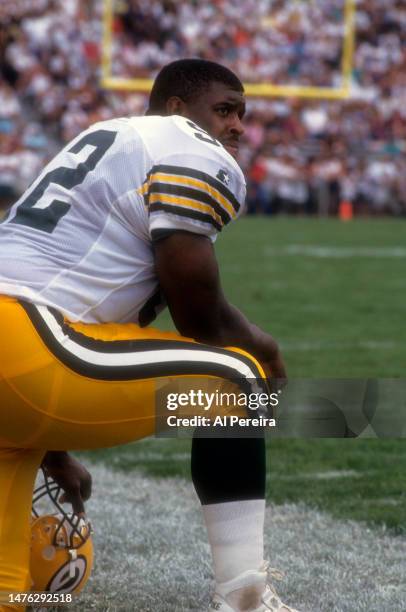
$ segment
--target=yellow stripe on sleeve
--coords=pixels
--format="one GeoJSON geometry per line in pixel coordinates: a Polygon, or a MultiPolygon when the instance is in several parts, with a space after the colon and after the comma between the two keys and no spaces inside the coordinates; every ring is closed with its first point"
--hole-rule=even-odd
{"type": "Polygon", "coordinates": [[[199,189],[206,192],[222,206],[233,220],[236,218],[236,213],[233,207],[225,197],[216,189],[203,180],[196,179],[184,176],[179,176],[161,173],[158,172],[151,175],[150,179],[150,183],[161,183],[176,184],[199,189]]]}
{"type": "Polygon", "coordinates": [[[154,203],[159,202],[170,205],[179,206],[192,209],[203,213],[211,216],[220,226],[224,225],[223,221],[219,215],[217,215],[213,208],[209,205],[197,202],[196,200],[183,197],[179,197],[165,194],[154,193],[150,195],[150,204],[154,203]]]}

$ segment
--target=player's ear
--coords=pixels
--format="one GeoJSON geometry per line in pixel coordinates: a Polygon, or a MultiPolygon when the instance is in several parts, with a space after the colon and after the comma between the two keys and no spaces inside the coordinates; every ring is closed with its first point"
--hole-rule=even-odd
{"type": "Polygon", "coordinates": [[[171,96],[166,102],[166,111],[168,116],[173,115],[177,115],[184,116],[186,109],[186,104],[180,97],[176,96],[171,96]]]}

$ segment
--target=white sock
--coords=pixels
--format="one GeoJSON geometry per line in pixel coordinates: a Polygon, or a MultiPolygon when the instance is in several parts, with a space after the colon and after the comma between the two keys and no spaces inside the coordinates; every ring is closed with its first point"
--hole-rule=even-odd
{"type": "Polygon", "coordinates": [[[237,501],[215,504],[203,505],[202,508],[212,554],[216,583],[225,582],[234,578],[245,571],[259,569],[263,562],[264,557],[263,542],[263,535],[265,511],[265,499],[237,501]]]}

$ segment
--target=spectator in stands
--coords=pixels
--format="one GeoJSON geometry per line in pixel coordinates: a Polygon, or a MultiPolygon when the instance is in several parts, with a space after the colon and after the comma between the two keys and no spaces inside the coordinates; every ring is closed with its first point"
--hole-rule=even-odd
{"type": "MultiPolygon", "coordinates": [[[[357,40],[351,98],[346,101],[306,101],[295,99],[252,99],[248,110],[245,145],[241,147],[241,164],[249,180],[248,201],[249,212],[315,212],[336,214],[340,198],[350,199],[357,212],[402,215],[406,210],[406,79],[404,69],[406,62],[406,7],[403,0],[386,0],[384,8],[378,0],[359,0],[356,9],[357,40]]],[[[176,0],[123,0],[116,4],[113,38],[113,74],[123,77],[154,77],[162,65],[181,56],[198,56],[223,62],[248,81],[335,87],[339,85],[342,47],[343,0],[316,0],[312,2],[279,0],[247,0],[237,3],[230,0],[196,1],[176,0]]],[[[6,204],[26,187],[30,172],[17,179],[13,166],[24,148],[37,163],[53,156],[54,151],[94,121],[114,116],[144,113],[145,102],[142,94],[113,94],[100,89],[100,47],[102,20],[102,3],[98,0],[2,0],[0,10],[0,130],[2,161],[0,167],[0,199],[6,204]],[[43,135],[39,146],[38,129],[43,135]],[[37,136],[33,148],[33,129],[37,136]]]]}

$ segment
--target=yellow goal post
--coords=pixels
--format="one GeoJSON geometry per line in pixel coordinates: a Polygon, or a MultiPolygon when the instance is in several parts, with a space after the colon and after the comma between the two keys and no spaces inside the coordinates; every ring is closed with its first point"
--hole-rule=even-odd
{"type": "MultiPolygon", "coordinates": [[[[247,96],[264,97],[293,97],[323,99],[344,99],[349,98],[355,41],[355,6],[356,0],[343,0],[344,4],[343,43],[341,62],[341,83],[339,87],[324,87],[293,85],[279,85],[268,83],[244,83],[245,92],[247,96]]],[[[103,88],[111,90],[147,92],[151,90],[153,81],[148,78],[125,78],[112,75],[113,22],[114,18],[114,0],[104,0],[103,15],[102,58],[101,84],[103,88]]]]}

